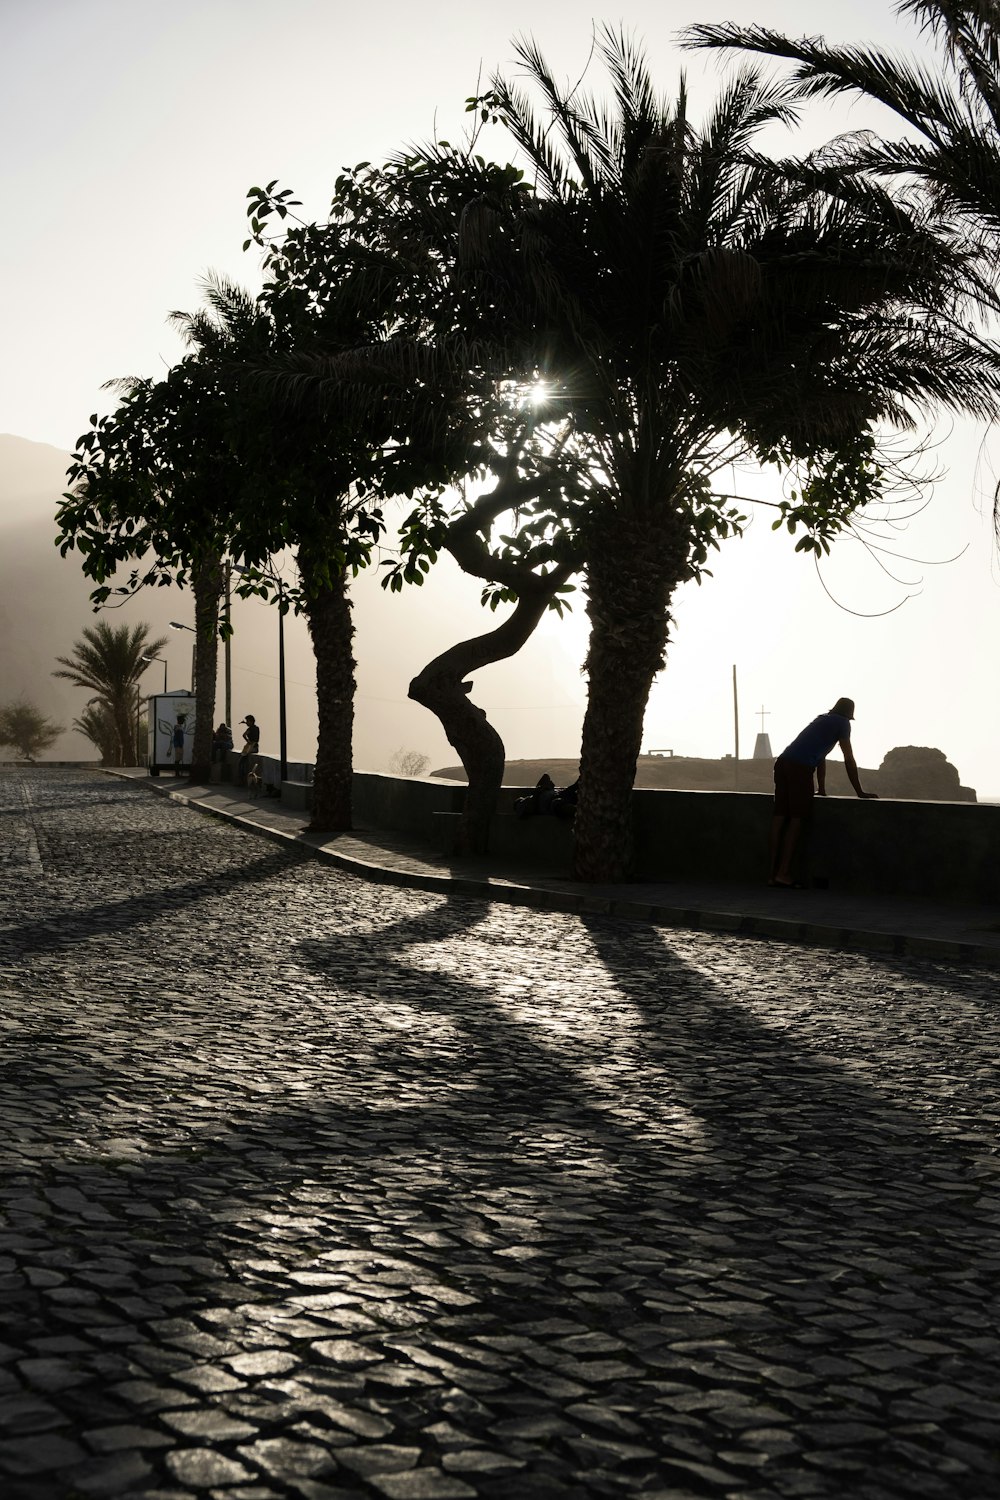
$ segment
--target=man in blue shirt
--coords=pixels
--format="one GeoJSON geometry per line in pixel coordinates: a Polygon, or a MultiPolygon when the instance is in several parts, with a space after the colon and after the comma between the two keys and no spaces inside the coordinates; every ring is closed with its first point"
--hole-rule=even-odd
{"type": "Polygon", "coordinates": [[[848,777],[859,798],[875,799],[877,794],[866,792],[862,787],[850,740],[855,705],[852,699],[840,698],[829,712],[814,719],[779,756],[774,767],[775,799],[770,839],[770,885],[789,889],[795,885],[792,873],[793,860],[804,820],[811,815],[814,792],[814,775],[817,795],[826,796],[826,757],[838,742],[843,754],[848,777]]]}

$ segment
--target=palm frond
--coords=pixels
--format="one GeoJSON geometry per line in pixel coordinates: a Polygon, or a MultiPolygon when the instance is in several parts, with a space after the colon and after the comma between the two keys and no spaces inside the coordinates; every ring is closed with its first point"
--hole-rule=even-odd
{"type": "Polygon", "coordinates": [[[600,29],[600,53],[612,80],[622,136],[629,141],[636,140],[670,116],[670,110],[666,101],[657,97],[643,53],[624,32],[605,25],[600,29]]]}
{"type": "Polygon", "coordinates": [[[940,78],[931,71],[905,59],[874,49],[829,46],[822,38],[791,39],[766,27],[741,27],[733,23],[698,23],[683,31],[680,44],[685,47],[747,52],[796,63],[788,80],[795,97],[803,99],[857,93],[879,100],[924,134],[946,129],[956,120],[959,104],[940,78]]]}
{"type": "MultiPolygon", "coordinates": [[[[563,148],[583,187],[589,193],[598,194],[608,171],[613,169],[613,155],[609,143],[602,135],[599,121],[585,103],[572,102],[559,88],[541,52],[531,38],[521,38],[515,41],[515,52],[527,69],[532,82],[541,92],[552,121],[558,126],[563,148]]],[[[553,154],[545,131],[537,140],[544,148],[546,156],[553,154]]],[[[502,79],[497,79],[497,86],[502,91],[505,86],[502,79]]]]}

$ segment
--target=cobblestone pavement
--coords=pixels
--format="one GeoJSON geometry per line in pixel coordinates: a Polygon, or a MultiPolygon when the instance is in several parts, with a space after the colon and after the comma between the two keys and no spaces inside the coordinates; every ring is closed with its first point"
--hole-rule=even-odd
{"type": "Polygon", "coordinates": [[[133,786],[84,772],[0,771],[0,1159],[0,1492],[6,1500],[101,1496],[428,1500],[606,1497],[993,1496],[1000,1490],[998,1087],[995,976],[956,966],[843,954],[488,904],[366,883],[133,786]]]}

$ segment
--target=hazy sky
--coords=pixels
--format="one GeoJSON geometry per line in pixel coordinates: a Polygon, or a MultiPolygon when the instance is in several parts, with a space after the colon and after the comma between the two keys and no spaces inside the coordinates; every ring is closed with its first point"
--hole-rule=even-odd
{"type": "MultiPolygon", "coordinates": [[[[212,268],[255,288],[259,283],[257,252],[242,254],[246,194],[251,185],[277,177],[321,218],[340,167],[389,155],[404,143],[462,132],[465,100],[494,66],[512,63],[511,37],[532,33],[560,76],[577,79],[590,51],[591,15],[574,0],[517,0],[502,7],[446,0],[425,4],[321,0],[0,0],[0,122],[6,147],[0,171],[5,230],[0,251],[0,431],[69,450],[91,414],[114,403],[99,387],[112,375],[157,375],[182,353],[165,320],[169,310],[198,306],[198,279],[212,268]]],[[[846,543],[823,572],[833,603],[812,568],[769,530],[770,514],[761,510],[749,538],[726,546],[706,584],[678,595],[673,646],[647,713],[646,746],[712,756],[732,749],[731,666],[739,666],[743,753],[752,746],[761,704],[775,751],[842,693],[857,698],[857,759],[872,766],[895,744],[937,744],[981,794],[1000,796],[1000,712],[993,684],[1000,601],[989,516],[992,470],[981,430],[939,430],[938,462],[948,470],[926,510],[891,545],[921,563],[882,558],[906,584],[894,583],[862,549],[846,543]],[[911,595],[903,607],[883,618],[859,618],[891,607],[911,595]]],[[[448,644],[457,617],[474,631],[476,591],[441,578],[403,607],[361,589],[358,641],[362,763],[376,764],[379,744],[426,749],[436,764],[452,757],[430,717],[405,701],[405,684],[432,651],[448,644]]],[[[730,19],[904,47],[920,46],[883,1],[827,5],[741,0],[643,0],[594,15],[643,39],[662,89],[671,91],[686,68],[695,108],[707,107],[721,70],[717,59],[678,54],[672,39],[694,19],[730,19]]],[[[570,626],[549,620],[518,664],[481,674],[475,696],[492,714],[513,756],[576,754],[583,701],[584,618],[580,609],[570,626]]],[[[806,117],[803,140],[880,122],[872,109],[859,105],[837,116],[827,106],[806,117]]],[[[505,152],[499,131],[485,148],[505,152]]],[[[774,499],[774,483],[752,490],[774,499]]]]}

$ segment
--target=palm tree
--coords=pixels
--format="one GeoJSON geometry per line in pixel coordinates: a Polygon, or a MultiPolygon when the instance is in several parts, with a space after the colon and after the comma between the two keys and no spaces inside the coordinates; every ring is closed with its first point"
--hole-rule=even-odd
{"type": "MultiPolygon", "coordinates": [[[[106,705],[98,700],[92,700],[73,722],[72,727],[91,742],[99,752],[102,765],[115,765],[119,763],[117,759],[120,750],[114,717],[106,705]]],[[[137,736],[136,754],[138,758],[139,748],[137,736]]]]}
{"type": "Polygon", "coordinates": [[[904,122],[912,134],[892,141],[869,134],[844,139],[840,165],[917,179],[928,189],[939,210],[956,215],[994,256],[1000,224],[1000,12],[992,0],[958,3],[953,0],[899,0],[897,14],[910,17],[940,46],[942,69],[939,77],[906,58],[855,45],[839,47],[816,37],[793,40],[764,27],[741,27],[731,23],[694,25],[684,32],[684,45],[755,53],[795,63],[789,79],[790,97],[803,99],[859,95],[881,102],[904,122]]]}
{"type": "Polygon", "coordinates": [[[278,354],[283,338],[269,309],[243,289],[221,278],[210,277],[205,282],[206,308],[194,314],[174,313],[173,320],[205,366],[213,369],[232,394],[229,434],[234,463],[245,479],[237,513],[228,518],[231,546],[237,556],[254,558],[247,587],[277,598],[279,608],[287,609],[289,598],[305,614],[316,660],[318,739],[311,827],[323,831],[350,829],[353,779],[352,750],[355,689],[352,610],[349,588],[350,574],[366,562],[380,525],[352,495],[358,440],[317,406],[277,401],[270,383],[249,377],[269,369],[278,354]],[[276,576],[266,559],[294,543],[301,587],[272,588],[276,576]]]}
{"type": "MultiPolygon", "coordinates": [[[[821,154],[838,170],[918,181],[941,216],[951,216],[982,257],[981,273],[973,287],[980,300],[997,310],[996,270],[1000,254],[1000,10],[987,0],[959,4],[951,0],[898,0],[897,15],[911,18],[938,45],[942,71],[937,75],[901,56],[859,46],[838,47],[816,37],[793,40],[764,27],[743,28],[732,24],[699,24],[684,32],[684,45],[754,53],[795,63],[788,80],[790,95],[803,100],[855,95],[870,98],[889,108],[911,132],[892,140],[870,134],[842,136],[821,154]]],[[[1000,540],[1000,486],[994,495],[994,527],[1000,540]]]]}
{"type": "Polygon", "coordinates": [[[101,738],[95,740],[89,728],[82,730],[115,765],[127,764],[136,741],[134,708],[136,688],[148,665],[144,657],[157,655],[167,645],[167,638],[150,639],[151,626],[146,622],[113,626],[101,620],[95,626],[84,628],[69,657],[57,657],[61,669],[53,672],[53,676],[64,679],[92,693],[88,708],[96,710],[91,727],[101,722],[101,738]]]}
{"type": "Polygon", "coordinates": [[[877,423],[912,424],[911,401],[924,400],[982,413],[995,408],[998,380],[989,352],[969,344],[951,318],[949,287],[959,278],[962,257],[910,207],[877,188],[834,184],[827,191],[786,179],[748,155],[760,127],[789,116],[788,94],[746,69],[726,86],[702,130],[690,125],[684,89],[673,105],[657,96],[643,59],[626,40],[604,30],[597,46],[614,82],[614,109],[559,87],[534,45],[519,43],[517,53],[544,102],[546,119],[537,121],[528,95],[498,77],[486,103],[510,128],[535,178],[535,194],[507,215],[469,193],[478,251],[470,274],[489,308],[500,307],[512,338],[527,349],[533,338],[535,368],[572,413],[599,481],[586,530],[589,695],[583,735],[575,845],[580,878],[620,880],[628,873],[631,792],[649,688],[665,657],[673,593],[681,582],[701,575],[711,548],[740,528],[740,517],[711,494],[711,477],[736,456],[751,452],[805,461],[815,473],[854,478],[854,490],[835,499],[824,524],[834,526],[872,491],[872,445],[857,440],[877,423]]]}

